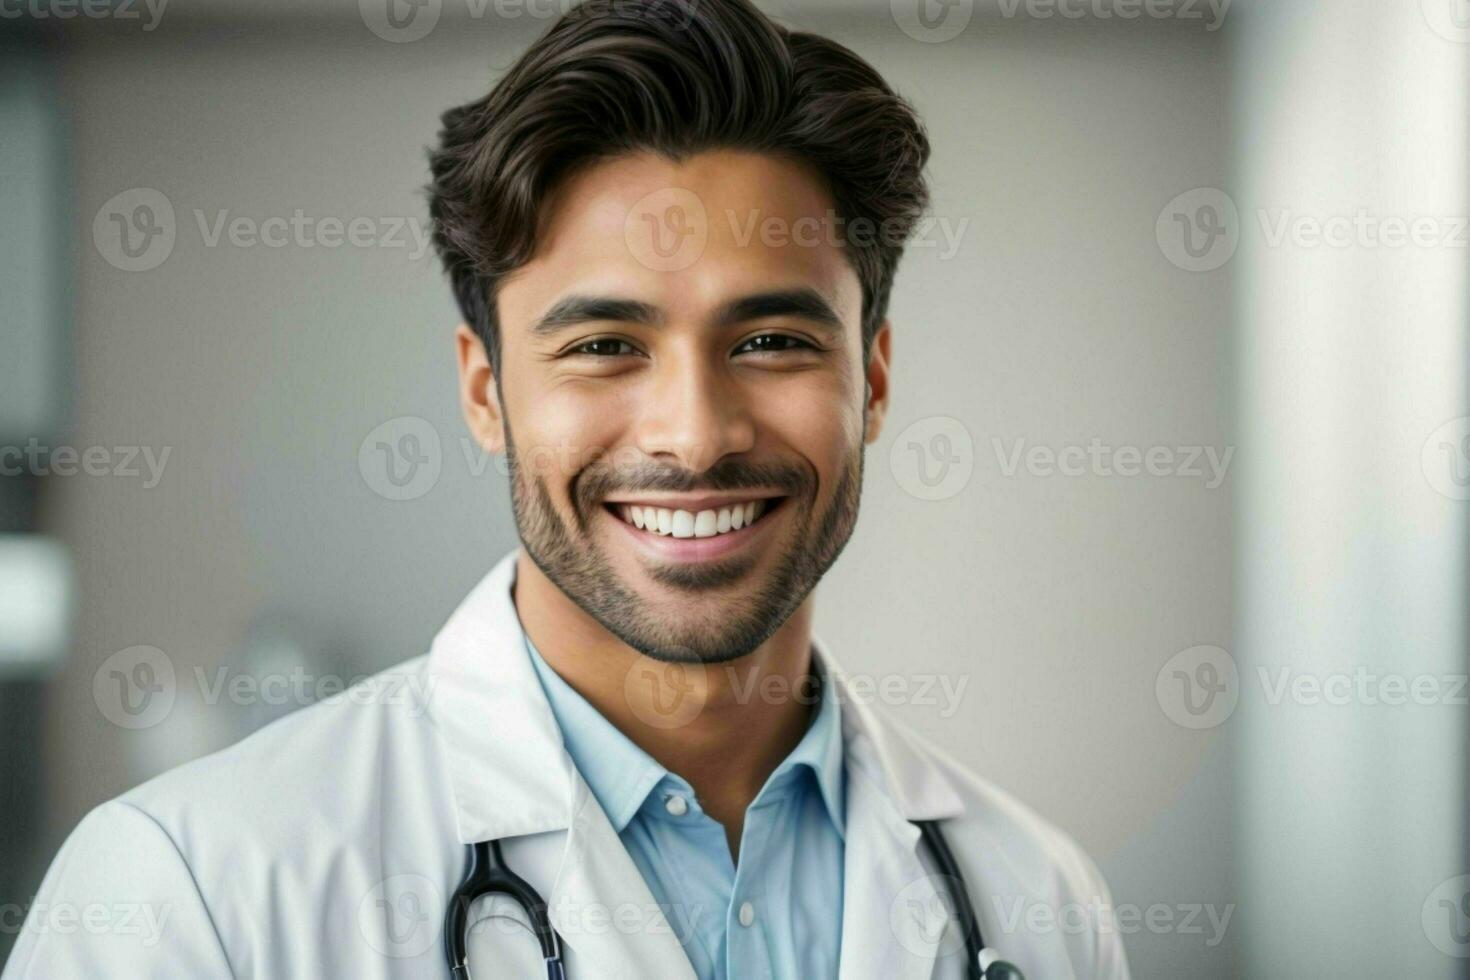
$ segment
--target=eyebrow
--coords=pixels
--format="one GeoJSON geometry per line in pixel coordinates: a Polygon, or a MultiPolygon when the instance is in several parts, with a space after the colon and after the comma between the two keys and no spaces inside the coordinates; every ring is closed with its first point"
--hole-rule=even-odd
{"type": "MultiPolygon", "coordinates": [[[[722,305],[713,316],[713,326],[722,327],[745,321],[778,316],[793,316],[811,321],[833,332],[843,329],[842,319],[829,302],[813,289],[806,287],[763,292],[735,298],[722,305]]],[[[661,308],[640,301],[608,296],[574,295],[561,298],[531,326],[534,336],[549,336],[569,327],[586,322],[607,321],[659,326],[665,321],[661,308]]]]}

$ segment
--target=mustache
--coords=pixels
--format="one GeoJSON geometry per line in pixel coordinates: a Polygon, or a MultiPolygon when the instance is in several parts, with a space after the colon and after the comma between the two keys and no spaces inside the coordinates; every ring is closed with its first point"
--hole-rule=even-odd
{"type": "Polygon", "coordinates": [[[586,513],[612,493],[649,492],[693,493],[775,489],[789,496],[799,495],[811,488],[814,480],[807,470],[797,465],[779,462],[758,462],[729,458],[720,460],[702,472],[661,465],[649,459],[627,466],[614,466],[597,463],[590,466],[578,477],[574,495],[582,512],[586,513]]]}

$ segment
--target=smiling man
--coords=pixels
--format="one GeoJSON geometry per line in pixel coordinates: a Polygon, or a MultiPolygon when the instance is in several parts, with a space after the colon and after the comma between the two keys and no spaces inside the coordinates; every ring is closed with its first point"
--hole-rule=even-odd
{"type": "MultiPolygon", "coordinates": [[[[93,811],[72,836],[46,879],[36,908],[130,905],[167,913],[152,943],[117,929],[62,931],[34,910],[5,977],[376,977],[853,978],[1127,978],[1106,884],[1072,839],[855,698],[832,653],[812,633],[815,591],[857,524],[865,448],[881,435],[896,331],[885,314],[904,239],[925,208],[928,141],[913,111],[866,62],[831,41],[777,27],[743,0],[612,1],[577,6],[540,37],[485,98],[449,111],[431,159],[434,236],[465,319],[455,332],[462,410],[478,443],[506,456],[520,547],[497,564],[421,656],[336,701],[296,713],[227,751],[177,770],[93,811]]],[[[896,674],[923,663],[918,650],[889,652],[896,674]]]]}

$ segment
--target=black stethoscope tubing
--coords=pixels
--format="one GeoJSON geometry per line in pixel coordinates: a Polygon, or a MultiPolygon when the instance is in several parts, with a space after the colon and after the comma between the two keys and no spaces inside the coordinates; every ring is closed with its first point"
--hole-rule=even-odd
{"type": "MultiPolygon", "coordinates": [[[[471,980],[467,959],[467,928],[470,905],[477,899],[488,894],[504,894],[521,906],[539,943],[546,966],[548,980],[566,980],[560,939],[549,919],[546,903],[531,885],[514,873],[506,864],[498,839],[469,845],[468,869],[447,906],[444,928],[445,951],[453,980],[471,980]]],[[[936,821],[913,820],[936,861],[959,920],[965,944],[968,980],[1024,980],[1020,971],[1013,965],[997,958],[986,948],[963,876],[936,821]]]]}

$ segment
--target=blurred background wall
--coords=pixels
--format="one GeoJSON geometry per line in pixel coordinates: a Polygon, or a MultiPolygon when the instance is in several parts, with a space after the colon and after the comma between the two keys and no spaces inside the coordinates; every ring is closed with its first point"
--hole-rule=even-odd
{"type": "MultiPolygon", "coordinates": [[[[47,665],[10,668],[3,736],[19,771],[5,802],[24,831],[4,860],[1,903],[25,903],[58,844],[88,808],[176,763],[216,749],[310,698],[268,696],[262,678],[347,679],[420,653],[461,596],[515,540],[502,469],[466,441],[453,387],[453,304],[425,239],[425,153],[443,109],[481,94],[562,4],[431,2],[410,20],[387,21],[385,4],[173,0],[159,15],[8,19],[5,95],[25,89],[43,138],[5,139],[8,178],[29,173],[41,216],[0,229],[7,255],[28,254],[37,234],[50,253],[42,313],[5,299],[4,339],[58,379],[43,423],[17,413],[3,440],[109,451],[97,474],[27,473],[1,481],[17,501],[14,530],[56,545],[48,576],[63,583],[70,634],[47,665]],[[362,222],[361,244],[329,245],[326,219],[362,222]],[[387,471],[378,446],[411,451],[420,468],[387,471]],[[133,680],[166,692],[143,708],[123,695],[133,680]]],[[[1258,820],[1241,795],[1270,750],[1239,755],[1241,718],[1226,708],[1264,698],[1238,647],[1237,569],[1263,573],[1240,533],[1239,429],[1270,427],[1242,390],[1237,277],[1261,267],[1235,240],[1260,235],[1235,183],[1258,173],[1260,122],[1327,4],[1294,4],[1298,19],[1180,0],[1169,15],[1125,18],[1103,3],[1074,18],[1044,3],[820,3],[762,4],[784,23],[830,34],[871,60],[925,116],[933,143],[934,222],[909,249],[894,292],[895,396],[884,440],[869,451],[863,513],[855,539],[820,590],[818,627],[851,672],[899,679],[887,707],[1074,834],[1100,863],[1119,908],[1160,911],[1125,937],[1136,977],[1229,977],[1247,969],[1237,908],[1253,902],[1263,936],[1292,925],[1267,899],[1274,882],[1238,875],[1242,829],[1270,837],[1274,810],[1258,820]],[[1269,77],[1245,44],[1276,47],[1269,77]]],[[[1417,866],[1461,874],[1463,726],[1444,705],[1419,773],[1440,788],[1430,820],[1442,829],[1417,866]]],[[[1464,297],[1449,269],[1432,316],[1445,379],[1423,417],[1462,415],[1464,297]]],[[[1436,604],[1462,599],[1462,510],[1415,470],[1420,506],[1435,508],[1436,604]]],[[[1463,79],[1467,47],[1429,27],[1403,18],[1396,60],[1437,50],[1444,79],[1463,79]]],[[[1422,909],[1399,895],[1394,930],[1423,976],[1451,976],[1459,961],[1411,929],[1422,909]]],[[[1426,644],[1436,669],[1465,670],[1459,626],[1446,617],[1426,644]]],[[[1317,92],[1301,112],[1351,115],[1360,92],[1317,92]]],[[[1463,132],[1415,151],[1464,156],[1463,132]]],[[[1336,817],[1301,800],[1298,831],[1336,817]]],[[[1289,472],[1257,484],[1255,500],[1276,500],[1289,472]]],[[[1396,812],[1389,836],[1419,834],[1413,814],[1396,812]]],[[[1362,120],[1367,146],[1392,113],[1362,120]]],[[[1464,112],[1444,90],[1432,113],[1464,112]]],[[[1330,562],[1289,583],[1309,590],[1330,562]]],[[[1393,60],[1372,77],[1394,85],[1393,60]]],[[[1406,451],[1415,468],[1425,431],[1406,451]]]]}

